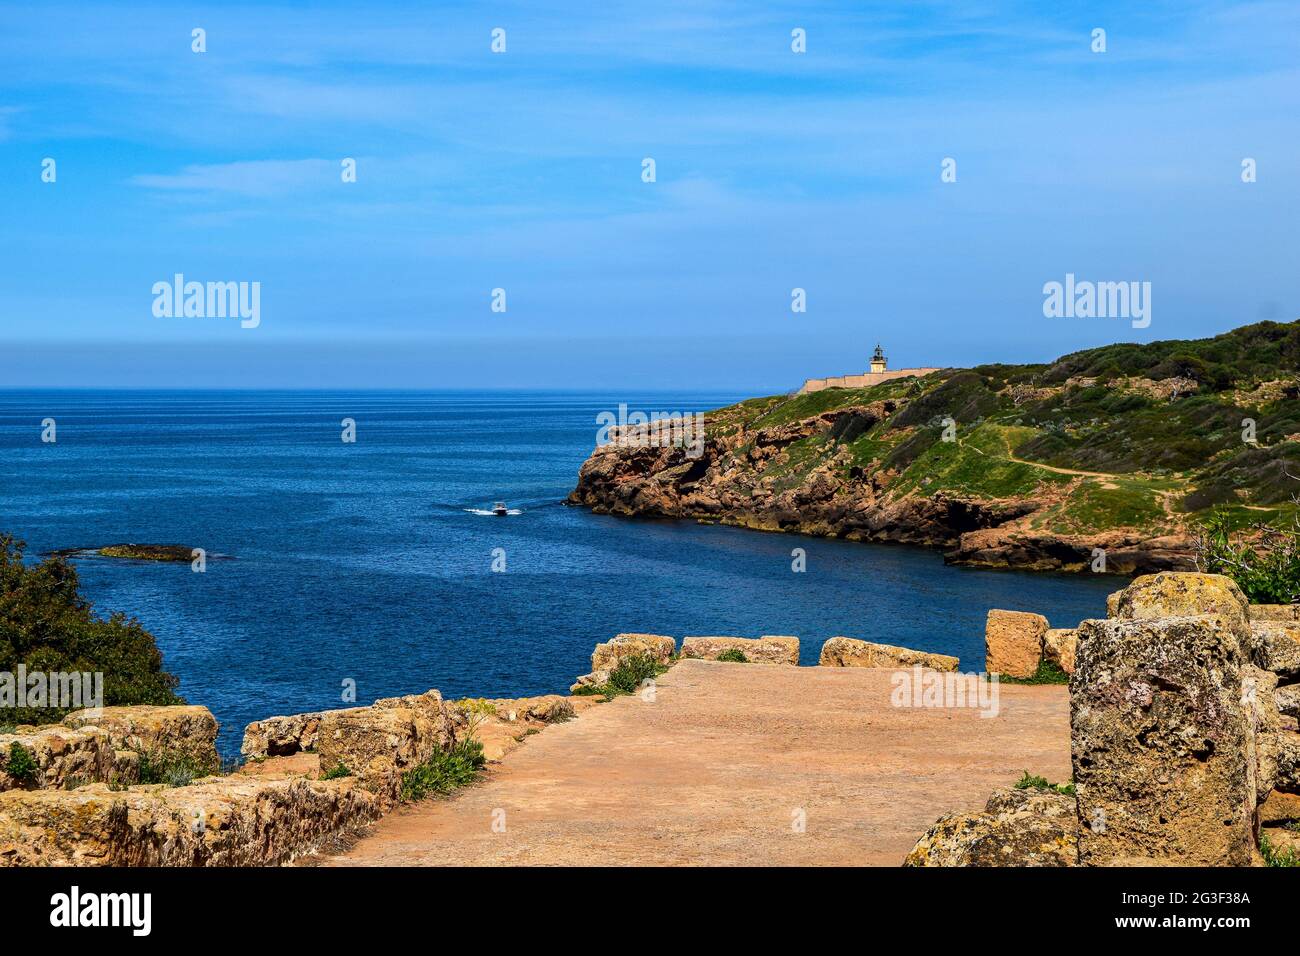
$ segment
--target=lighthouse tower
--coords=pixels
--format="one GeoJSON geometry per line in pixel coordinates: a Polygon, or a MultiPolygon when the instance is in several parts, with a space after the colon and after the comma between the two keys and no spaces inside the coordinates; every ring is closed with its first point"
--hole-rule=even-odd
{"type": "Polygon", "coordinates": [[[870,369],[870,373],[884,373],[887,369],[887,361],[878,342],[871,360],[870,369]]]}

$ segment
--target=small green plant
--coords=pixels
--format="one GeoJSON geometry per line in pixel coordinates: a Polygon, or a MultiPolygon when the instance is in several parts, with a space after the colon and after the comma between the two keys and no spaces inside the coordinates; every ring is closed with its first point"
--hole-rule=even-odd
{"type": "Polygon", "coordinates": [[[333,767],[320,776],[322,780],[330,780],[343,778],[352,776],[352,772],[343,764],[338,764],[333,767]]]}
{"type": "Polygon", "coordinates": [[[497,711],[496,705],[483,698],[470,698],[466,697],[454,702],[455,706],[464,713],[485,716],[495,715],[497,711]]]}
{"type": "Polygon", "coordinates": [[[1260,850],[1266,865],[1270,867],[1300,867],[1300,856],[1293,847],[1280,847],[1273,844],[1266,832],[1260,832],[1260,850]]]}
{"type": "Polygon", "coordinates": [[[571,691],[572,696],[598,696],[605,693],[603,686],[598,686],[591,683],[586,685],[582,685],[571,691]]]}
{"type": "Polygon", "coordinates": [[[610,672],[610,677],[606,687],[619,694],[630,694],[636,691],[644,680],[652,679],[666,672],[668,668],[645,654],[635,654],[623,658],[610,672]]]}
{"type": "Polygon", "coordinates": [[[1217,508],[1205,521],[1195,540],[1197,570],[1226,575],[1234,580],[1252,603],[1290,604],[1300,602],[1300,514],[1293,516],[1291,526],[1287,528],[1262,523],[1253,526],[1254,540],[1249,542],[1238,532],[1234,532],[1229,514],[1217,508]]]}
{"type": "Polygon", "coordinates": [[[220,765],[193,756],[185,752],[168,750],[140,752],[139,773],[139,783],[144,784],[163,784],[172,788],[188,786],[196,779],[211,775],[220,769],[220,765]]]}
{"type": "Polygon", "coordinates": [[[472,737],[460,741],[449,750],[439,752],[432,758],[402,776],[400,793],[402,801],[414,801],[423,799],[431,795],[445,795],[473,781],[481,770],[485,763],[482,744],[472,737]]]}
{"type": "Polygon", "coordinates": [[[748,659],[742,650],[738,648],[729,648],[718,655],[716,660],[721,662],[748,663],[748,659]]]}
{"type": "Polygon", "coordinates": [[[5,769],[8,775],[21,786],[26,786],[35,782],[37,771],[37,765],[32,755],[23,744],[14,740],[10,745],[7,764],[5,769]]]}
{"type": "Polygon", "coordinates": [[[1061,783],[1051,783],[1044,777],[1030,774],[1026,769],[1022,776],[1014,785],[1015,789],[1033,789],[1041,792],[1050,791],[1069,796],[1074,796],[1076,791],[1073,782],[1061,783]]]}
{"type": "Polygon", "coordinates": [[[1019,678],[999,673],[999,681],[1003,683],[1025,685],[1068,684],[1070,675],[1065,672],[1055,665],[1044,659],[1040,661],[1037,669],[1033,675],[1025,678],[1019,678]]]}

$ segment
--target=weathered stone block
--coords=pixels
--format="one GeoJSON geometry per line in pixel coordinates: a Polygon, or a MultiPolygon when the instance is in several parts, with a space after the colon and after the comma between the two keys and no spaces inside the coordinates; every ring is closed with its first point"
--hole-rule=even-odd
{"type": "Polygon", "coordinates": [[[456,738],[438,690],[432,690],[423,695],[381,699],[372,706],[322,712],[317,745],[321,772],[325,774],[343,766],[366,786],[388,798],[396,797],[402,774],[426,762],[438,751],[450,748],[456,738]]]}
{"type": "Polygon", "coordinates": [[[613,670],[624,657],[644,654],[661,664],[666,664],[676,651],[675,639],[667,636],[650,634],[625,633],[617,635],[609,641],[597,644],[592,655],[592,671],[613,670]]]}
{"type": "Polygon", "coordinates": [[[35,727],[22,727],[14,734],[0,734],[0,791],[15,789],[54,789],[109,780],[114,760],[113,748],[107,732],[97,728],[72,729],[61,725],[35,727]],[[19,776],[10,763],[15,742],[25,749],[34,764],[31,777],[19,776]]]}
{"type": "Polygon", "coordinates": [[[220,765],[215,743],[219,725],[208,708],[196,705],[130,706],[102,708],[99,714],[84,709],[65,716],[63,723],[69,727],[95,726],[107,731],[114,749],[184,757],[200,768],[214,772],[220,765]]]}
{"type": "Polygon", "coordinates": [[[986,671],[1022,678],[1031,677],[1037,670],[1042,656],[1044,636],[1048,628],[1048,620],[1041,614],[993,609],[988,612],[986,627],[986,671]]]}
{"type": "Polygon", "coordinates": [[[1300,605],[1282,604],[1249,604],[1248,609],[1248,614],[1251,621],[1265,621],[1300,622],[1300,605]]]}
{"type": "Polygon", "coordinates": [[[254,759],[272,756],[287,756],[303,751],[313,750],[317,743],[321,712],[284,716],[273,716],[247,725],[240,751],[246,759],[254,759]]]}
{"type": "Polygon", "coordinates": [[[1292,793],[1300,793],[1300,734],[1284,731],[1277,735],[1277,767],[1276,788],[1292,793]]]}
{"type": "Polygon", "coordinates": [[[1045,631],[1043,639],[1043,658],[1067,674],[1074,673],[1078,640],[1078,629],[1054,629],[1050,628],[1045,631]]]}
{"type": "Polygon", "coordinates": [[[993,792],[983,812],[950,814],[943,817],[924,834],[904,861],[906,867],[1012,866],[1019,867],[1072,866],[1077,864],[1078,825],[1073,798],[1057,793],[1032,790],[1003,789],[993,792]]]}
{"type": "Polygon", "coordinates": [[[1230,603],[1211,616],[1091,621],[1080,623],[1077,666],[1070,685],[1073,771],[1078,795],[1080,862],[1086,865],[1161,863],[1173,865],[1251,865],[1254,849],[1252,826],[1256,801],[1256,770],[1253,746],[1253,718],[1243,700],[1244,650],[1232,624],[1242,628],[1245,616],[1233,615],[1230,603]]]}
{"type": "Polygon", "coordinates": [[[682,639],[681,657],[716,660],[719,655],[729,650],[740,650],[751,663],[799,665],[799,641],[797,637],[787,636],[765,636],[754,639],[725,636],[693,636],[682,639]]]}
{"type": "Polygon", "coordinates": [[[1157,574],[1140,576],[1120,593],[1113,616],[1129,620],[1211,615],[1219,617],[1246,647],[1249,637],[1248,602],[1238,585],[1230,578],[1222,575],[1191,572],[1162,572],[1157,574]]]}
{"type": "Polygon", "coordinates": [[[1288,681],[1300,678],[1300,623],[1273,621],[1255,621],[1250,625],[1255,663],[1288,681]]]}
{"type": "Polygon", "coordinates": [[[902,647],[876,643],[840,636],[827,639],[821,650],[819,665],[833,667],[868,667],[891,668],[919,666],[941,671],[956,671],[959,666],[959,658],[953,656],[924,652],[902,647]]]}
{"type": "Polygon", "coordinates": [[[351,780],[268,779],[236,775],[212,778],[184,788],[140,787],[114,792],[101,783],[73,791],[8,792],[0,795],[0,866],[64,865],[79,866],[261,866],[282,864],[319,846],[326,838],[376,819],[383,808],[378,798],[351,780]]]}
{"type": "Polygon", "coordinates": [[[1256,771],[1255,775],[1256,803],[1262,803],[1276,784],[1281,731],[1280,718],[1275,696],[1277,677],[1269,671],[1247,664],[1242,668],[1243,696],[1250,732],[1248,739],[1248,756],[1254,760],[1256,771]]]}
{"type": "Polygon", "coordinates": [[[1295,821],[1300,821],[1300,794],[1294,794],[1278,790],[1274,790],[1259,808],[1259,817],[1261,825],[1270,824],[1283,824],[1295,821]]]}
{"type": "Polygon", "coordinates": [[[1300,684],[1293,684],[1277,688],[1275,698],[1279,711],[1283,715],[1295,718],[1300,718],[1300,684]]]}

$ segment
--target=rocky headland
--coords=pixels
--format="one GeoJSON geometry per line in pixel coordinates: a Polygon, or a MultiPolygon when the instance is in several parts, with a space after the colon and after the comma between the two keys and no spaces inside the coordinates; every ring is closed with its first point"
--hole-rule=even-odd
{"type": "Polygon", "coordinates": [[[889,381],[867,389],[831,388],[808,394],[762,397],[706,413],[704,441],[693,446],[664,440],[670,429],[653,425],[622,426],[585,461],[568,503],[622,516],[690,518],[757,529],[939,547],[954,564],[1044,570],[1098,570],[1124,574],[1193,568],[1198,524],[1214,508],[1242,526],[1291,515],[1300,465],[1300,324],[1259,323],[1207,340],[1112,346],[1075,353],[1042,365],[987,365],[889,381]]]}

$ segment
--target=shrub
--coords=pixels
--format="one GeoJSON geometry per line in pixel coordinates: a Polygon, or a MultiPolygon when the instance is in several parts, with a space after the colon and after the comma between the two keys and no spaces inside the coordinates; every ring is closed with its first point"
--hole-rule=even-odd
{"type": "Polygon", "coordinates": [[[168,750],[140,752],[139,773],[139,783],[144,784],[164,784],[170,788],[189,786],[194,780],[211,775],[219,769],[219,764],[199,759],[187,753],[168,750]]]}
{"type": "Polygon", "coordinates": [[[607,688],[621,694],[631,694],[640,686],[643,680],[651,679],[665,672],[668,669],[646,654],[637,654],[625,657],[611,670],[607,688]]]}
{"type": "Polygon", "coordinates": [[[1234,580],[1252,603],[1292,604],[1300,600],[1300,516],[1293,517],[1289,529],[1266,524],[1254,525],[1255,541],[1247,541],[1241,533],[1232,531],[1230,516],[1224,511],[1216,509],[1204,523],[1196,539],[1196,563],[1198,570],[1226,575],[1234,580]]]}
{"type": "Polygon", "coordinates": [[[718,655],[716,660],[723,662],[748,663],[748,659],[742,650],[735,648],[729,648],[718,655]]]}
{"type": "Polygon", "coordinates": [[[1069,684],[1069,675],[1054,664],[1042,659],[1034,674],[1025,678],[1018,678],[1003,674],[999,674],[999,681],[1005,683],[1031,685],[1054,684],[1069,684]]]}
{"type": "Polygon", "coordinates": [[[1014,785],[1014,789],[1033,789],[1039,791],[1050,791],[1069,796],[1075,795],[1075,787],[1072,782],[1064,783],[1050,783],[1045,777],[1032,775],[1026,769],[1022,776],[1014,785]]]}
{"type": "Polygon", "coordinates": [[[37,766],[32,754],[19,741],[13,741],[10,746],[7,763],[5,768],[8,775],[21,786],[26,786],[35,782],[37,766]]]}
{"type": "Polygon", "coordinates": [[[419,800],[433,794],[445,795],[474,780],[485,763],[482,744],[473,738],[468,738],[458,742],[448,751],[441,751],[428,761],[403,775],[401,783],[401,799],[405,801],[419,800]]]}
{"type": "Polygon", "coordinates": [[[320,776],[322,780],[330,780],[348,777],[352,775],[351,771],[343,764],[338,764],[320,776]]]}
{"type": "MultiPolygon", "coordinates": [[[[21,663],[30,671],[104,673],[104,705],[171,704],[185,703],[175,692],[178,680],[162,670],[162,658],[153,637],[136,621],[117,613],[105,619],[96,615],[90,603],[80,595],[77,573],[62,557],[53,557],[33,566],[23,563],[23,544],[8,535],[0,535],[0,671],[14,672],[21,663]]],[[[5,714],[13,723],[45,723],[60,720],[70,709],[25,707],[5,714]]]]}
{"type": "Polygon", "coordinates": [[[1270,867],[1300,867],[1300,856],[1294,848],[1274,846],[1265,831],[1260,833],[1260,850],[1266,865],[1270,867]]]}

